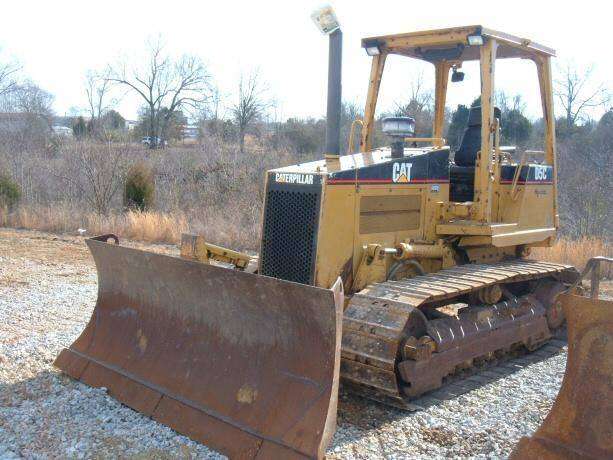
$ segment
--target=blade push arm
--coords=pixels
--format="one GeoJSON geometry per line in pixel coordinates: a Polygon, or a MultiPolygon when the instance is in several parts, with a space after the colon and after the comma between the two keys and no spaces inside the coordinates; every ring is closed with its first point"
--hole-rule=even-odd
{"type": "Polygon", "coordinates": [[[257,267],[257,258],[248,254],[236,251],[212,244],[205,241],[203,236],[188,234],[182,234],[180,252],[182,258],[190,259],[209,264],[211,260],[233,265],[236,269],[253,272],[249,267],[257,267]]]}

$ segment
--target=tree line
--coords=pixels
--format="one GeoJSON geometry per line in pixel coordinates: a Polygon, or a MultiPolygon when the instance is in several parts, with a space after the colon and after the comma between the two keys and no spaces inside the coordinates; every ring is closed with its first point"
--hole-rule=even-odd
{"type": "MultiPolygon", "coordinates": [[[[130,92],[141,101],[135,135],[156,139],[147,146],[153,149],[163,148],[166,140],[181,138],[183,126],[189,122],[198,126],[200,147],[216,165],[199,167],[203,174],[229,174],[228,162],[219,152],[232,156],[232,164],[239,162],[253,163],[253,150],[275,152],[280,161],[297,162],[320,158],[325,140],[325,118],[300,118],[276,119],[274,98],[260,71],[256,69],[242,74],[238,80],[234,94],[228,95],[220,91],[204,61],[193,55],[173,56],[167,52],[161,38],[148,42],[143,61],[120,59],[84,75],[84,116],[72,118],[70,127],[77,138],[108,141],[121,140],[126,120],[116,111],[122,96],[130,92]],[[244,160],[230,153],[234,144],[238,153],[246,155],[244,160]],[[219,151],[213,154],[211,144],[219,151]]],[[[610,181],[613,141],[613,112],[610,107],[610,92],[608,87],[595,81],[591,67],[580,70],[570,64],[558,68],[555,84],[561,213],[566,232],[575,236],[589,234],[610,237],[611,186],[610,181]],[[604,108],[604,115],[598,120],[590,118],[593,108],[604,108]]],[[[39,151],[52,155],[63,148],[49,131],[53,118],[53,95],[21,75],[20,63],[0,57],[0,149],[5,153],[0,169],[9,170],[19,183],[28,183],[25,167],[28,153],[39,151]]],[[[527,116],[525,100],[521,96],[497,92],[496,104],[501,110],[501,143],[516,146],[520,150],[542,148],[543,121],[527,116]]],[[[390,143],[380,130],[380,121],[385,115],[412,116],[416,121],[416,136],[430,137],[434,115],[433,92],[424,85],[419,75],[408,83],[409,93],[378,114],[373,145],[380,146],[390,143]]],[[[102,171],[105,158],[96,158],[100,150],[117,162],[127,153],[126,149],[71,148],[70,172],[89,171],[93,166],[102,171]]],[[[446,109],[444,134],[453,152],[459,145],[467,122],[470,106],[481,103],[478,98],[469,103],[446,109]]],[[[354,101],[344,101],[341,114],[341,145],[344,153],[357,151],[357,145],[349,146],[351,123],[363,116],[362,107],[354,101]]],[[[71,178],[64,180],[79,193],[85,186],[71,178]]],[[[105,187],[97,206],[104,211],[108,198],[105,187]]],[[[277,166],[268,155],[257,167],[277,166]]],[[[85,184],[96,181],[91,177],[85,184]]],[[[218,184],[229,183],[219,179],[218,184]]]]}

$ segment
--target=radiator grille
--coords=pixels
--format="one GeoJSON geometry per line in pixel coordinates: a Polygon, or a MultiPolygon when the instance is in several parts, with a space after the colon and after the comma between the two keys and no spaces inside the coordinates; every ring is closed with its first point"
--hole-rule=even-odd
{"type": "Polygon", "coordinates": [[[312,284],[315,260],[320,194],[318,188],[294,187],[270,188],[267,192],[267,198],[264,219],[260,271],[264,275],[305,284],[312,284]]]}

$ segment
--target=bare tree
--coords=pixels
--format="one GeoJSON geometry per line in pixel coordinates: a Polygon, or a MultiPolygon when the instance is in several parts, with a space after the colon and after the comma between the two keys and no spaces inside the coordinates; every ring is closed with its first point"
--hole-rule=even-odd
{"type": "Polygon", "coordinates": [[[90,70],[86,72],[85,79],[85,90],[88,103],[88,109],[92,120],[100,120],[106,112],[112,108],[116,104],[115,100],[111,99],[109,93],[111,89],[112,83],[110,80],[110,72],[108,68],[103,72],[101,73],[90,70]]]}
{"type": "MultiPolygon", "coordinates": [[[[341,109],[341,150],[347,153],[355,153],[355,145],[349,145],[349,139],[352,125],[355,120],[359,119],[363,119],[363,106],[355,101],[343,101],[341,109]]],[[[355,144],[359,144],[360,130],[360,125],[356,125],[355,129],[353,142],[355,144]]]]}
{"type": "Polygon", "coordinates": [[[241,74],[239,82],[238,94],[238,98],[232,109],[233,118],[238,128],[239,132],[240,152],[244,153],[244,143],[246,131],[252,123],[262,116],[270,104],[265,97],[267,89],[260,79],[259,70],[254,70],[246,77],[241,74]]]}
{"type": "Polygon", "coordinates": [[[210,102],[205,109],[206,113],[206,117],[211,119],[215,121],[219,120],[221,116],[220,111],[222,107],[223,101],[225,96],[217,85],[213,85],[211,88],[210,102]]]}
{"type": "Polygon", "coordinates": [[[415,119],[416,125],[415,129],[417,136],[431,136],[434,106],[433,105],[434,99],[432,90],[426,88],[424,82],[424,75],[421,73],[412,79],[409,90],[408,101],[401,103],[395,103],[394,116],[409,116],[415,119]]]}
{"type": "Polygon", "coordinates": [[[81,141],[76,143],[65,151],[66,162],[63,167],[51,172],[65,183],[69,187],[77,192],[98,215],[106,215],[112,207],[113,201],[124,181],[128,166],[128,145],[108,143],[104,144],[81,141]]]}
{"type": "Polygon", "coordinates": [[[22,83],[13,85],[11,90],[5,94],[2,102],[5,109],[11,111],[42,116],[48,118],[53,114],[52,105],[54,99],[53,95],[40,87],[31,81],[26,81],[22,83]]]}
{"type": "Polygon", "coordinates": [[[579,74],[576,68],[569,61],[565,65],[558,70],[560,76],[555,82],[555,95],[560,102],[565,112],[566,123],[569,128],[576,124],[583,116],[586,110],[607,104],[610,99],[610,94],[608,89],[603,83],[594,85],[591,80],[593,66],[589,66],[583,74],[579,74]]]}
{"type": "Polygon", "coordinates": [[[31,82],[26,82],[14,85],[10,92],[4,94],[0,102],[0,109],[9,113],[0,127],[0,136],[3,145],[15,153],[44,148],[51,133],[53,110],[52,111],[53,95],[31,82]]]}
{"type": "Polygon", "coordinates": [[[17,74],[21,68],[20,64],[13,62],[8,62],[4,63],[0,63],[0,97],[4,96],[14,90],[17,85],[17,74]]]}
{"type": "MultiPolygon", "coordinates": [[[[126,86],[135,92],[144,100],[147,111],[149,136],[164,139],[166,135],[166,131],[173,116],[177,111],[195,109],[207,101],[210,83],[210,77],[203,62],[198,57],[191,55],[184,55],[176,59],[165,54],[160,39],[149,44],[147,62],[144,67],[130,66],[125,62],[119,64],[110,70],[109,80],[126,86]]],[[[152,142],[150,145],[153,149],[157,145],[152,142]]]]}
{"type": "Polygon", "coordinates": [[[505,114],[512,111],[515,111],[523,113],[526,111],[526,105],[520,93],[513,96],[509,96],[505,91],[501,90],[497,90],[495,94],[495,104],[501,111],[504,117],[505,114]]]}

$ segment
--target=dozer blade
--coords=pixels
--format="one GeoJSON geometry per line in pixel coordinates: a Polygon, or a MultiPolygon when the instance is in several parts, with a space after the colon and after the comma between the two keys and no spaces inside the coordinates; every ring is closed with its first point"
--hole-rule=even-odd
{"type": "Polygon", "coordinates": [[[511,457],[515,459],[538,459],[613,458],[613,302],[588,298],[570,294],[562,294],[558,297],[567,320],[569,349],[565,374],[561,388],[553,407],[543,423],[531,438],[522,438],[511,457]]]}
{"type": "Polygon", "coordinates": [[[335,429],[336,419],[343,295],[340,281],[332,291],[134,249],[91,239],[87,242],[96,263],[99,283],[98,299],[91,320],[79,338],[58,356],[54,364],[71,376],[91,386],[107,388],[110,395],[136,410],[233,458],[321,458],[335,429]]]}

